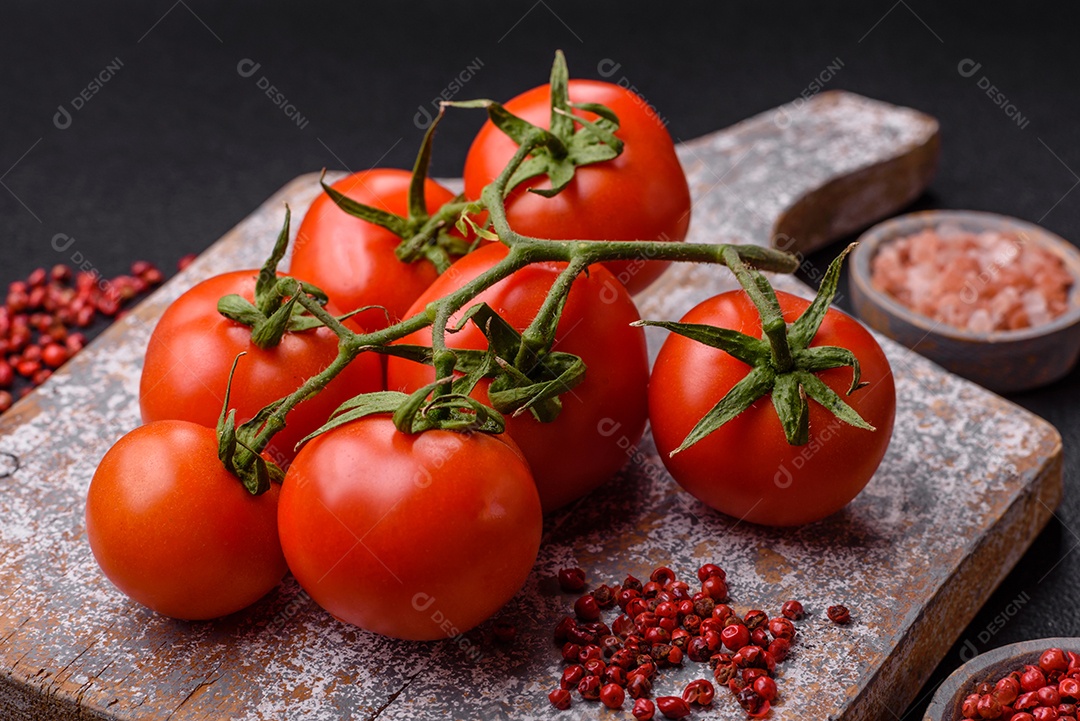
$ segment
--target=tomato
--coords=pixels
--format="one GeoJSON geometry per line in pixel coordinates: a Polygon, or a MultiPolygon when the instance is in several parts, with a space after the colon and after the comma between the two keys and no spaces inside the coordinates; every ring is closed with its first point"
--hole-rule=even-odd
{"type": "Polygon", "coordinates": [[[288,564],[299,583],[318,604],[340,620],[384,635],[411,640],[432,640],[459,635],[490,617],[522,587],[536,559],[542,532],[542,512],[530,472],[520,452],[505,437],[434,430],[415,435],[400,434],[387,416],[368,416],[319,435],[303,448],[285,477],[279,510],[280,537],[288,564]]]}
{"type": "MultiPolygon", "coordinates": [[[[851,368],[830,369],[816,374],[877,430],[862,430],[841,422],[814,400],[809,401],[810,443],[800,446],[788,445],[770,395],[761,398],[745,412],[689,448],[670,458],[669,453],[679,446],[697,422],[749,371],[749,366],[724,352],[673,333],[667,338],[657,358],[649,386],[650,424],[660,457],[677,482],[706,505],[740,519],[773,526],[797,525],[819,520],[841,509],[863,489],[883,458],[891,437],[895,411],[895,388],[890,366],[879,345],[863,326],[839,310],[830,307],[811,346],[838,346],[850,349],[860,362],[863,381],[870,384],[847,396],[852,377],[851,368]]],[[[744,291],[733,291],[710,298],[689,311],[681,322],[714,325],[761,337],[760,315],[744,291]]],[[[777,292],[785,320],[792,323],[810,302],[787,293],[777,292]]]]}
{"type": "MultiPolygon", "coordinates": [[[[562,240],[654,240],[683,241],[688,231],[691,205],[688,184],[663,121],[641,96],[617,85],[594,80],[570,80],[569,95],[571,102],[604,104],[613,110],[621,123],[616,135],[625,142],[623,152],[615,159],[577,168],[573,180],[561,193],[550,199],[525,191],[532,187],[550,188],[550,182],[544,175],[524,182],[514,188],[506,200],[509,225],[517,232],[534,237],[562,240]]],[[[517,150],[517,144],[488,120],[473,141],[465,163],[465,194],[472,199],[478,199],[483,188],[498,176],[517,150]]],[[[550,85],[544,85],[523,93],[505,104],[506,109],[539,127],[550,127],[550,85]]],[[[661,275],[668,263],[641,259],[604,263],[635,294],[661,275]]],[[[593,114],[575,110],[575,114],[595,120],[593,114]]]]}
{"type": "Polygon", "coordinates": [[[287,570],[279,542],[276,522],[279,488],[274,484],[267,493],[253,497],[217,458],[218,442],[213,429],[184,421],[160,421],[136,428],[116,442],[100,462],[89,487],[85,512],[87,535],[93,553],[106,577],[131,599],[163,615],[186,620],[203,620],[224,616],[249,606],[277,586],[287,570]]]}
{"type": "MultiPolygon", "coordinates": [[[[623,466],[642,434],[647,415],[648,358],[643,330],[629,325],[640,317],[627,291],[600,265],[574,282],[559,324],[554,350],[580,355],[587,367],[584,382],[561,396],[562,410],[555,422],[541,423],[528,412],[507,419],[507,431],[523,451],[531,466],[545,513],[582,497],[612,477],[623,466]]],[[[484,301],[520,332],[531,323],[564,263],[537,263],[520,270],[480,294],[468,306],[484,301]]],[[[409,314],[422,311],[426,304],[458,288],[500,261],[508,253],[504,245],[494,244],[478,249],[456,263],[417,300],[409,314]]],[[[390,356],[387,367],[389,389],[413,391],[434,380],[434,368],[390,356]]],[[[460,332],[446,335],[450,348],[485,349],[488,341],[471,321],[460,332]]],[[[402,338],[401,343],[431,346],[429,328],[402,338]]],[[[487,404],[487,381],[482,381],[472,395],[487,404]]],[[[455,326],[460,313],[450,322],[455,326]]]]}
{"type": "MultiPolygon", "coordinates": [[[[337,337],[325,326],[299,333],[286,333],[278,346],[263,350],[251,343],[251,329],[218,314],[217,302],[223,295],[235,294],[253,300],[257,270],[229,272],[203,281],[179,297],[162,316],[149,341],[140,382],[140,405],[143,422],[171,419],[186,420],[210,427],[216,427],[234,358],[241,352],[248,353],[239,360],[232,385],[231,406],[237,408],[237,424],[248,420],[263,407],[295,390],[308,378],[328,366],[337,355],[337,337]]],[[[319,394],[297,405],[287,416],[287,426],[272,438],[267,454],[282,466],[295,456],[294,445],[324,423],[333,410],[352,395],[382,389],[382,365],[379,358],[365,352],[352,363],[319,394]]]]}
{"type": "MultiPolygon", "coordinates": [[[[315,285],[327,293],[345,313],[371,304],[385,307],[395,321],[401,319],[416,297],[438,277],[435,267],[427,260],[405,263],[396,258],[395,251],[401,240],[389,230],[350,215],[340,209],[326,193],[321,193],[312,204],[299,227],[292,255],[290,274],[315,285]]],[[[401,216],[407,215],[410,172],[398,169],[374,169],[353,174],[331,185],[355,201],[401,216]]],[[[432,213],[455,196],[450,191],[428,178],[425,188],[428,213],[432,213]]],[[[366,329],[377,330],[387,326],[387,317],[382,311],[375,309],[358,314],[357,321],[366,329]]]]}

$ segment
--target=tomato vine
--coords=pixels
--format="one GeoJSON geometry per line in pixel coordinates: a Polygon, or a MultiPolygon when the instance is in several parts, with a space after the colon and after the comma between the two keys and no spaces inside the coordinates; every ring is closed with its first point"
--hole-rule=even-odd
{"type": "MultiPolygon", "coordinates": [[[[515,185],[539,173],[550,173],[555,186],[565,186],[575,167],[569,148],[578,148],[583,159],[574,162],[602,162],[623,150],[611,132],[616,120],[611,112],[595,105],[584,108],[603,118],[599,123],[566,118],[565,61],[559,53],[553,70],[552,115],[554,133],[511,116],[500,103],[488,100],[447,103],[426,134],[414,169],[416,181],[410,188],[410,217],[406,220],[357,205],[323,182],[323,187],[345,211],[391,228],[403,236],[398,255],[404,262],[422,256],[443,268],[450,256],[439,239],[452,224],[471,223],[481,237],[496,238],[509,249],[504,259],[417,314],[380,330],[364,333],[353,332],[322,307],[322,301],[296,281],[286,295],[339,337],[339,354],[326,368],[234,430],[236,442],[222,441],[235,451],[228,463],[242,476],[253,474],[257,455],[285,424],[286,416],[295,405],[319,392],[362,352],[408,353],[391,343],[430,325],[433,342],[427,360],[435,367],[437,382],[409,396],[385,393],[344,406],[316,434],[364,415],[395,411],[395,424],[404,432],[435,428],[500,431],[502,421],[496,408],[479,411],[467,391],[481,376],[509,376],[508,384],[516,389],[513,413],[525,412],[552,395],[551,383],[534,381],[528,374],[550,354],[555,329],[573,281],[590,266],[599,262],[638,259],[729,265],[735,259],[758,270],[786,273],[794,272],[798,261],[787,253],[759,246],[643,241],[551,240],[523,235],[510,227],[504,199],[515,185]],[[435,127],[449,107],[484,108],[497,125],[511,127],[518,149],[498,177],[483,189],[478,203],[455,199],[430,216],[424,211],[423,190],[435,127]],[[528,265],[546,261],[567,263],[538,313],[522,334],[513,358],[489,356],[488,361],[447,347],[446,336],[451,317],[487,288],[528,265]],[[484,227],[477,226],[473,216],[486,211],[488,219],[484,227]]],[[[495,320],[485,313],[488,332],[495,320]]],[[[580,383],[583,367],[573,378],[580,383]]],[[[470,309],[471,318],[480,311],[470,309]]]]}

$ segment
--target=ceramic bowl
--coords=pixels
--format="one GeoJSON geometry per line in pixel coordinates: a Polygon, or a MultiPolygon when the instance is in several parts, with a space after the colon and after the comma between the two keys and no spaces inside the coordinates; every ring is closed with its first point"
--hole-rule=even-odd
{"type": "Polygon", "coordinates": [[[961,709],[963,701],[980,683],[987,682],[992,684],[1011,671],[1028,664],[1037,664],[1041,653],[1049,648],[1060,648],[1066,651],[1080,652],[1080,638],[1050,638],[1021,642],[997,648],[975,657],[957,669],[939,686],[924,716],[924,721],[959,721],[964,718],[961,709]]]}
{"type": "Polygon", "coordinates": [[[1075,364],[1080,354],[1080,250],[1062,238],[1034,224],[998,214],[970,211],[936,210],[907,214],[878,224],[862,235],[852,256],[849,269],[853,304],[858,316],[871,327],[953,372],[997,392],[1017,392],[1049,384],[1065,376],[1075,364]],[[943,224],[952,224],[970,232],[993,231],[1017,234],[1027,242],[1037,244],[1060,257],[1075,280],[1070,291],[1068,310],[1047,324],[1019,330],[980,333],[947,325],[911,310],[890,295],[874,288],[871,282],[871,261],[883,244],[943,224]]]}

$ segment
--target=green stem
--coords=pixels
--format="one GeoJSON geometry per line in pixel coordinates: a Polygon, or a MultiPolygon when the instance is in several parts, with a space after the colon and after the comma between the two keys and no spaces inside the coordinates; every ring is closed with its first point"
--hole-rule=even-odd
{"type": "Polygon", "coordinates": [[[515,364],[519,369],[530,366],[538,360],[541,354],[551,348],[560,317],[571,289],[574,282],[590,263],[585,257],[577,256],[572,259],[567,266],[559,275],[548,292],[544,302],[531,323],[522,334],[522,343],[515,364]]]}
{"type": "MultiPolygon", "coordinates": [[[[445,338],[446,330],[452,311],[444,304],[439,304],[436,309],[435,315],[432,326],[432,358],[436,376],[436,380],[453,377],[456,360],[455,354],[447,347],[445,338]]],[[[448,382],[435,387],[432,393],[434,399],[452,392],[452,385],[448,382]]],[[[438,418],[450,409],[437,407],[431,410],[438,418]]]]}
{"type": "Polygon", "coordinates": [[[413,222],[421,222],[428,219],[428,214],[425,199],[425,188],[428,171],[430,164],[434,135],[437,127],[445,114],[441,109],[426,131],[412,171],[408,196],[409,220],[413,222]]]}
{"type": "MultiPolygon", "coordinates": [[[[481,292],[529,264],[546,261],[566,262],[570,265],[559,275],[537,316],[523,335],[530,353],[539,353],[549,347],[560,313],[575,279],[589,265],[604,261],[643,258],[684,262],[700,262],[727,265],[738,274],[748,274],[745,262],[761,270],[789,273],[798,268],[794,256],[768,248],[714,244],[692,244],[655,241],[618,241],[548,240],[521,235],[509,227],[504,201],[511,176],[534,149],[548,143],[543,132],[528,135],[502,173],[482,191],[481,202],[486,206],[496,233],[510,251],[502,260],[458,289],[430,304],[424,311],[378,331],[357,334],[349,330],[306,293],[298,291],[297,301],[340,337],[338,355],[325,369],[308,379],[292,393],[272,404],[273,411],[251,439],[242,439],[254,451],[261,452],[275,433],[284,427],[287,413],[299,403],[318,393],[360,354],[374,346],[387,345],[425,327],[432,326],[432,345],[437,378],[453,375],[455,358],[445,341],[446,328],[451,317],[481,292]]],[[[454,200],[426,220],[410,248],[417,250],[470,204],[454,200]]],[[[254,463],[254,457],[246,451],[236,455],[237,465],[254,463]]],[[[435,393],[450,392],[447,384],[435,393]]],[[[786,342],[775,347],[787,348],[786,342]]]]}
{"type": "Polygon", "coordinates": [[[778,373],[786,373],[795,368],[787,335],[787,325],[783,318],[777,297],[775,292],[760,273],[752,272],[746,267],[735,246],[727,246],[722,253],[727,266],[731,269],[759,312],[763,331],[770,344],[775,368],[778,373]]]}
{"type": "MultiPolygon", "coordinates": [[[[322,371],[308,379],[292,393],[278,401],[274,411],[247,445],[261,453],[276,432],[284,427],[286,414],[301,402],[318,393],[360,354],[374,346],[387,345],[423,328],[434,325],[445,333],[446,324],[451,316],[482,291],[530,263],[528,254],[511,252],[504,259],[459,289],[432,304],[424,311],[381,330],[367,333],[356,333],[348,329],[329,313],[314,299],[302,292],[298,296],[298,302],[339,336],[339,351],[333,362],[322,371]]],[[[453,372],[453,354],[449,350],[449,370],[436,368],[441,378],[453,372]]],[[[237,453],[237,465],[253,460],[237,453]]],[[[433,348],[437,348],[434,339],[438,332],[433,328],[433,348]]],[[[442,349],[446,350],[443,334],[442,349]]]]}
{"type": "Polygon", "coordinates": [[[298,282],[295,287],[294,293],[299,303],[310,313],[328,328],[342,339],[357,335],[344,326],[341,321],[330,313],[317,301],[303,291],[298,282]]]}
{"type": "Polygon", "coordinates": [[[412,262],[421,258],[425,257],[432,261],[440,275],[448,268],[452,261],[445,249],[439,247],[433,243],[440,231],[448,225],[452,225],[457,217],[470,203],[463,201],[452,201],[442,206],[434,215],[427,218],[407,241],[403,242],[395,252],[398,258],[405,262],[412,262]],[[439,251],[433,254],[432,249],[439,251]]]}
{"type": "MultiPolygon", "coordinates": [[[[582,268],[595,261],[611,259],[607,253],[592,251],[593,245],[618,251],[622,245],[637,245],[652,252],[651,258],[677,260],[691,257],[702,262],[726,264],[725,251],[733,252],[736,258],[765,263],[782,271],[788,266],[787,255],[772,250],[763,256],[757,251],[768,250],[746,246],[706,245],[693,246],[685,244],[660,242],[631,244],[621,242],[565,241],[548,241],[519,236],[523,244],[512,248],[505,258],[460,288],[428,306],[424,311],[381,330],[359,334],[349,330],[306,293],[298,295],[298,302],[339,336],[339,353],[332,363],[277,403],[275,410],[247,445],[261,453],[274,434],[284,427],[286,414],[302,401],[318,393],[361,353],[373,346],[385,345],[429,326],[433,326],[433,349],[445,349],[449,355],[437,356],[437,377],[444,377],[453,373],[453,353],[445,347],[445,327],[451,316],[484,290],[531,263],[566,260],[582,268]],[[692,251],[688,254],[673,253],[676,247],[692,251]]],[[[560,276],[553,288],[572,286],[572,281],[582,271],[570,272],[568,268],[560,276]]],[[[558,292],[547,298],[538,317],[543,315],[545,308],[560,302],[558,292]]],[[[251,454],[237,453],[237,465],[254,460],[244,457],[251,454]]]]}
{"type": "Polygon", "coordinates": [[[538,131],[527,135],[527,142],[523,142],[508,162],[508,164],[496,179],[481,191],[481,200],[488,209],[493,219],[496,217],[496,209],[502,222],[503,231],[510,231],[507,238],[503,237],[504,233],[496,229],[501,241],[512,246],[515,239],[524,237],[510,230],[509,225],[506,220],[504,199],[510,190],[509,185],[510,178],[528,157],[532,151],[544,144],[544,135],[538,131]]]}

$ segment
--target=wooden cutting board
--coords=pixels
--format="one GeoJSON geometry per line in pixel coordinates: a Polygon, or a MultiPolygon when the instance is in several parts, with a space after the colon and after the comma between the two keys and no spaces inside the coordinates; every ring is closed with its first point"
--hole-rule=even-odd
{"type": "MultiPolygon", "coordinates": [[[[545,699],[563,666],[549,633],[574,599],[558,592],[554,576],[560,567],[581,565],[594,583],[615,583],[663,563],[688,576],[705,560],[726,567],[736,610],[758,607],[774,613],[786,598],[800,598],[809,610],[792,657],[780,667],[781,700],[771,718],[883,719],[900,716],[949,647],[1048,520],[1061,496],[1061,439],[1052,425],[891,343],[884,344],[897,377],[898,411],[892,446],[871,484],[846,510],[820,523],[786,531],[755,527],[714,513],[683,493],[665,472],[647,435],[619,476],[574,507],[547,518],[541,555],[524,589],[500,613],[520,629],[516,643],[506,648],[483,643],[483,631],[437,644],[391,641],[342,624],[321,611],[290,579],[247,612],[213,623],[182,623],[157,616],[124,598],[99,573],[87,544],[83,522],[84,496],[95,466],[112,442],[138,423],[137,386],[143,350],[156,319],[179,293],[210,274],[258,265],[274,241],[286,200],[301,215],[318,191],[315,174],[293,180],[182,272],[0,419],[0,718],[5,719],[365,719],[541,719],[628,718],[579,701],[567,712],[556,712],[545,699]],[[842,628],[825,620],[825,606],[842,602],[850,607],[854,623],[842,628]]],[[[680,147],[695,198],[691,240],[770,243],[802,253],[898,209],[922,192],[934,169],[938,145],[937,123],[924,115],[845,93],[828,93],[769,112],[680,147]]],[[[701,299],[735,286],[722,267],[674,267],[639,299],[644,317],[675,319],[701,299]]],[[[708,673],[690,662],[681,672],[662,675],[657,695],[677,693],[685,682],[708,673]]],[[[710,718],[743,718],[726,692],[719,693],[710,718]]],[[[787,277],[781,287],[806,294],[806,287],[787,277]]],[[[662,335],[649,335],[653,353],[662,335]]]]}

